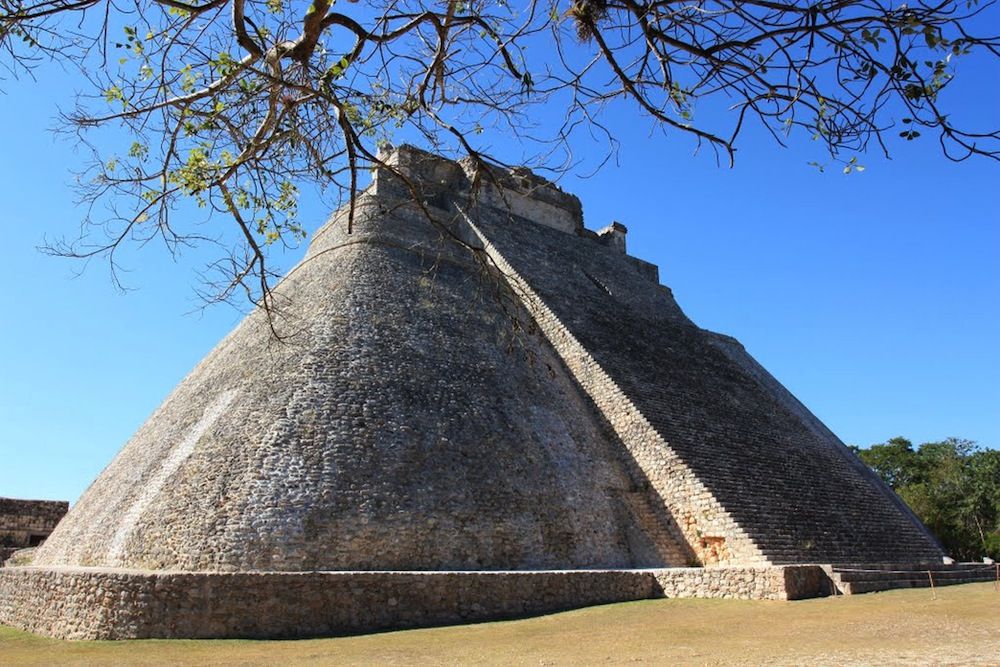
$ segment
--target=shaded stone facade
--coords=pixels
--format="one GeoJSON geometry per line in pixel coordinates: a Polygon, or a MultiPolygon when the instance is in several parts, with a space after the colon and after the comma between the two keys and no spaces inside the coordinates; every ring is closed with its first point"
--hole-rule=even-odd
{"type": "Polygon", "coordinates": [[[246,587],[281,595],[282,582],[295,581],[314,611],[333,603],[373,622],[354,625],[285,620],[272,632],[236,619],[211,636],[288,636],[504,616],[655,594],[634,581],[657,581],[657,593],[786,598],[789,590],[822,590],[787,580],[788,564],[940,562],[940,547],[902,503],[733,339],[700,329],[684,315],[653,265],[626,254],[626,228],[617,222],[596,233],[584,228],[579,200],[530,173],[448,161],[414,149],[400,148],[359,198],[354,226],[349,233],[343,209],[316,233],[304,260],[276,287],[285,339],[276,342],[262,313],[252,313],[188,375],[87,491],[27,567],[0,574],[0,621],[58,636],[203,636],[192,619],[200,613],[246,619],[273,603],[246,587]],[[432,588],[391,613],[352,583],[379,580],[432,588]],[[358,595],[333,601],[317,588],[335,582],[358,595]],[[569,582],[545,571],[593,571],[569,582]],[[44,591],[42,606],[27,603],[34,586],[44,591]],[[93,590],[122,590],[98,604],[93,590]],[[156,619],[186,618],[165,631],[156,619]],[[447,593],[451,584],[469,587],[464,595],[447,593]]]}
{"type": "Polygon", "coordinates": [[[42,544],[68,510],[69,502],[59,501],[28,500],[9,498],[0,498],[0,566],[18,550],[37,547],[42,544]]]}

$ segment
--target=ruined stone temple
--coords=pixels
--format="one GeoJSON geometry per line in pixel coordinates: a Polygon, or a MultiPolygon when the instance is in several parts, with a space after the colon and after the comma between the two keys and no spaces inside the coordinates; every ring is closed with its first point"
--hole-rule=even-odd
{"type": "Polygon", "coordinates": [[[527,171],[480,167],[403,147],[395,150],[359,199],[352,230],[343,209],[315,234],[305,257],[276,288],[284,340],[276,341],[262,312],[251,313],[180,383],[77,502],[27,566],[0,569],[0,623],[58,637],[294,637],[517,616],[598,603],[660,596],[691,595],[787,599],[827,593],[830,564],[941,563],[942,549],[895,495],[732,338],[703,330],[686,317],[652,265],[626,253],[626,228],[585,229],[579,200],[527,171]]]}

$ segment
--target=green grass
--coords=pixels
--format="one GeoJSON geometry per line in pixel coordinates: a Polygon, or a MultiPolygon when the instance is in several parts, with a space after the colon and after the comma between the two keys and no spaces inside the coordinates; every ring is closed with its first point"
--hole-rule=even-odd
{"type": "Polygon", "coordinates": [[[69,642],[46,639],[0,626],[0,665],[165,665],[457,664],[763,664],[826,665],[1000,664],[1000,593],[989,583],[940,588],[935,601],[929,588],[791,602],[711,600],[652,600],[590,608],[530,619],[317,640],[279,641],[216,640],[212,641],[152,640],[117,642],[69,642]]]}

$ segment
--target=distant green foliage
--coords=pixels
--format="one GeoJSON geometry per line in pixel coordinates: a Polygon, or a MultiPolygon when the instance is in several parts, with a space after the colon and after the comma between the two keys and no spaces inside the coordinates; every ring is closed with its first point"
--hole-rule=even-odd
{"type": "Polygon", "coordinates": [[[854,448],[860,458],[896,491],[938,538],[950,556],[963,561],[980,560],[984,555],[1000,560],[1000,451],[981,448],[975,442],[956,438],[922,444],[916,448],[905,438],[897,437],[865,449],[854,448]]]}

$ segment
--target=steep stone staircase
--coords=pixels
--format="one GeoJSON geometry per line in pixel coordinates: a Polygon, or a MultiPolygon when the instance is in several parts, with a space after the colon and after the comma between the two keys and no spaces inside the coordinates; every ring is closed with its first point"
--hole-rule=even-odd
{"type": "Polygon", "coordinates": [[[809,422],[784,402],[734,355],[725,353],[708,334],[693,324],[661,288],[612,252],[596,252],[592,244],[568,240],[564,233],[537,225],[519,225],[516,237],[504,220],[481,216],[470,225],[571,372],[622,441],[624,448],[680,525],[687,542],[697,551],[703,540],[723,538],[731,561],[743,563],[756,559],[770,564],[940,562],[941,548],[859,465],[833,435],[809,422]],[[579,266],[580,272],[553,268],[579,266]]]}
{"type": "Polygon", "coordinates": [[[650,542],[659,560],[670,567],[682,567],[690,564],[692,557],[679,545],[681,538],[668,529],[668,520],[663,515],[662,502],[654,498],[650,489],[628,491],[621,495],[622,501],[645,536],[650,542]]]}
{"type": "Polygon", "coordinates": [[[1000,581],[1000,567],[996,564],[972,563],[940,564],[897,564],[880,565],[862,564],[841,564],[828,566],[827,571],[836,589],[835,594],[849,595],[903,588],[932,587],[990,581],[1000,581]]]}

